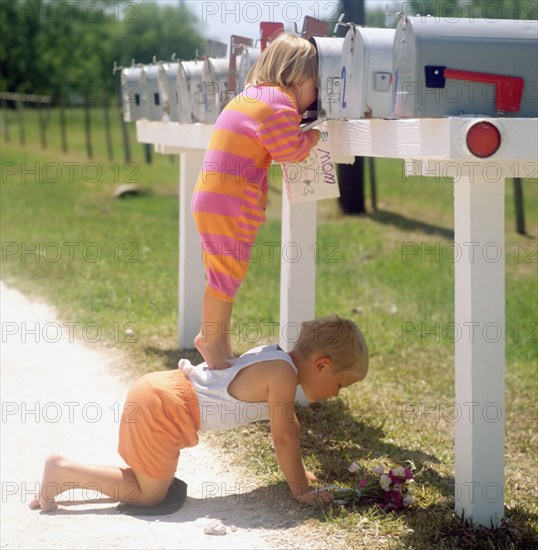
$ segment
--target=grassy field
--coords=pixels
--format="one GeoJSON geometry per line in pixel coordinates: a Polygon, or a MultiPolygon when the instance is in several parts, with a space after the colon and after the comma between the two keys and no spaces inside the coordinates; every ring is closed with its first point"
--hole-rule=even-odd
{"type": "MultiPolygon", "coordinates": [[[[299,410],[306,465],[326,483],[351,484],[356,477],[346,469],[355,460],[364,474],[374,463],[412,460],[416,466],[415,505],[407,513],[383,515],[376,507],[312,509],[310,523],[327,534],[344,532],[347,546],[422,548],[529,548],[538,545],[538,504],[533,472],[537,469],[537,287],[538,181],[524,181],[527,236],[516,234],[512,187],[506,186],[506,521],[499,530],[474,529],[454,517],[454,328],[452,324],[454,304],[453,219],[452,181],[405,177],[399,160],[376,160],[378,210],[359,217],[343,217],[334,200],[318,204],[318,244],[316,315],[335,313],[356,320],[368,340],[371,358],[368,380],[343,392],[341,398],[299,410]]],[[[128,353],[135,374],[177,365],[178,170],[177,161],[156,155],[152,165],[145,164],[131,124],[133,163],[107,160],[103,137],[95,138],[94,159],[86,159],[81,110],[69,112],[69,154],[61,153],[56,110],[50,115],[48,149],[41,150],[35,112],[26,113],[26,145],[19,144],[15,115],[10,112],[10,141],[3,136],[1,192],[2,279],[25,293],[49,299],[67,322],[76,322],[83,338],[100,346],[112,346],[128,353]],[[113,197],[114,188],[123,183],[136,183],[152,190],[150,195],[120,200],[113,197]]],[[[268,219],[258,238],[259,257],[252,264],[234,310],[236,353],[274,339],[271,328],[278,320],[280,257],[269,253],[280,240],[280,172],[275,169],[270,187],[268,219]],[[262,333],[245,331],[250,322],[262,327],[262,333]]],[[[211,437],[215,443],[230,450],[233,461],[269,484],[281,484],[266,425],[262,424],[211,437]]],[[[121,159],[119,126],[115,114],[114,145],[121,159]]],[[[92,125],[98,137],[99,122],[92,125]]]]}

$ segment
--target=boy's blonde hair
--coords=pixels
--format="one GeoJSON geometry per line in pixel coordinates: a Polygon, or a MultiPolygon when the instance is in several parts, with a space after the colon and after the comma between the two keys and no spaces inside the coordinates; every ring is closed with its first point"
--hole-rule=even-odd
{"type": "Polygon", "coordinates": [[[363,335],[358,326],[352,320],[340,318],[337,314],[302,323],[302,330],[294,348],[302,357],[309,357],[313,352],[325,354],[332,359],[333,372],[352,371],[359,376],[359,380],[363,380],[366,376],[368,371],[368,349],[363,335]]]}
{"type": "Polygon", "coordinates": [[[315,46],[307,40],[290,33],[284,33],[278,36],[263,52],[248,72],[246,79],[246,84],[271,84],[287,88],[294,84],[301,84],[312,77],[317,84],[317,54],[315,46]]]}

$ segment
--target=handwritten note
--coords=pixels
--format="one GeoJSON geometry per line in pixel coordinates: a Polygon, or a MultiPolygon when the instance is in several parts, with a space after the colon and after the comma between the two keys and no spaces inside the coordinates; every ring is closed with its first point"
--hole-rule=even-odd
{"type": "Polygon", "coordinates": [[[283,181],[289,203],[299,203],[339,197],[339,191],[336,167],[333,160],[329,132],[323,127],[318,144],[312,150],[307,158],[300,163],[282,163],[283,181]]]}

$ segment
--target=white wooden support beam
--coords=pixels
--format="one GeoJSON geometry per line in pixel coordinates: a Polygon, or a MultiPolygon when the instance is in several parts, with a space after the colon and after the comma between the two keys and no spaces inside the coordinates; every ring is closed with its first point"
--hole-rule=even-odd
{"type": "Polygon", "coordinates": [[[301,322],[313,319],[315,314],[316,269],[315,258],[317,203],[312,202],[289,204],[284,192],[282,203],[281,256],[280,311],[280,345],[284,351],[291,351],[296,341],[301,322]]]}
{"type": "Polygon", "coordinates": [[[193,150],[180,153],[179,198],[179,293],[178,300],[179,322],[179,349],[194,349],[194,339],[200,329],[202,317],[202,301],[205,278],[202,257],[200,237],[191,210],[191,199],[205,154],[205,150],[193,150]]]}
{"type": "Polygon", "coordinates": [[[505,188],[503,177],[493,182],[477,175],[458,178],[454,183],[455,249],[461,252],[461,256],[455,263],[455,366],[456,373],[455,390],[456,419],[455,434],[455,512],[487,527],[496,526],[504,514],[504,463],[505,407],[504,397],[505,369],[505,291],[504,212],[505,188]]]}
{"type": "MultiPolygon", "coordinates": [[[[291,351],[298,337],[301,322],[314,319],[315,315],[316,269],[315,263],[317,206],[316,202],[289,204],[284,191],[282,199],[281,242],[281,273],[280,296],[280,334],[279,345],[285,351],[291,351]]],[[[302,389],[298,386],[295,400],[302,405],[309,404],[302,389]]]]}

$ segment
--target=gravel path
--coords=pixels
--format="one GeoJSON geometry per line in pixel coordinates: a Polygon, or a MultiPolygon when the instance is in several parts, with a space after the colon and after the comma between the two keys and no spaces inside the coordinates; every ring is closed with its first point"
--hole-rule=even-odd
{"type": "Polygon", "coordinates": [[[227,465],[227,459],[203,441],[196,447],[182,452],[177,475],[188,484],[188,498],[181,510],[168,516],[134,517],[117,513],[115,504],[88,489],[69,492],[76,502],[61,504],[57,512],[46,514],[30,510],[27,506],[41,478],[43,463],[48,454],[58,453],[72,459],[97,464],[123,465],[116,451],[118,418],[130,379],[127,374],[118,374],[117,365],[123,357],[93,345],[73,341],[68,329],[58,318],[53,308],[45,303],[28,300],[24,295],[0,282],[2,335],[1,374],[2,419],[1,428],[1,547],[34,549],[131,548],[253,549],[258,548],[337,548],[341,540],[324,541],[305,521],[313,514],[310,509],[296,505],[286,496],[278,495],[233,471],[227,465]],[[205,533],[209,527],[226,534],[220,535],[205,533]]]}

